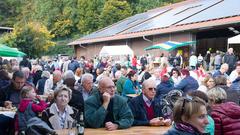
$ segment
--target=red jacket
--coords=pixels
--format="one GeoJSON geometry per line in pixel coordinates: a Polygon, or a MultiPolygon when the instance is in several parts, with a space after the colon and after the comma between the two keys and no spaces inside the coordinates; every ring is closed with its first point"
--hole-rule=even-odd
{"type": "MultiPolygon", "coordinates": [[[[41,112],[46,109],[48,105],[47,104],[47,103],[41,100],[40,100],[39,104],[33,103],[32,104],[32,108],[33,112],[37,112],[35,113],[41,112]]],[[[19,105],[18,111],[19,109],[20,112],[24,112],[26,109],[30,101],[33,101],[29,99],[22,99],[19,105]]]]}
{"type": "MultiPolygon", "coordinates": [[[[45,110],[48,106],[48,105],[45,101],[39,100],[41,101],[37,104],[33,102],[32,105],[32,111],[38,113],[40,113],[45,110]]],[[[19,112],[24,112],[27,108],[28,104],[33,100],[30,99],[22,99],[20,103],[18,108],[19,112]]],[[[15,119],[15,124],[14,122],[15,126],[15,131],[19,131],[19,127],[18,124],[19,126],[18,117],[16,114],[15,119]]]]}
{"type": "Polygon", "coordinates": [[[240,106],[239,106],[235,103],[231,102],[227,102],[225,103],[219,104],[212,106],[212,110],[211,115],[214,120],[215,124],[215,135],[239,135],[240,133],[240,106]]]}

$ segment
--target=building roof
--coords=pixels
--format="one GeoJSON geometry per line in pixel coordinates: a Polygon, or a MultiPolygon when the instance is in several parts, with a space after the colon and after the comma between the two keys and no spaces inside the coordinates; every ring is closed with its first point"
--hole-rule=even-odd
{"type": "Polygon", "coordinates": [[[7,30],[13,30],[13,28],[7,27],[1,27],[0,25],[0,29],[7,30]]]}
{"type": "Polygon", "coordinates": [[[186,1],[167,6],[154,9],[144,13],[134,15],[134,16],[125,19],[107,27],[92,33],[74,41],[68,44],[71,45],[84,44],[115,40],[134,38],[145,36],[154,35],[184,31],[192,30],[197,29],[207,29],[215,26],[219,26],[240,23],[240,9],[238,5],[240,5],[240,0],[188,0],[186,1]]]}

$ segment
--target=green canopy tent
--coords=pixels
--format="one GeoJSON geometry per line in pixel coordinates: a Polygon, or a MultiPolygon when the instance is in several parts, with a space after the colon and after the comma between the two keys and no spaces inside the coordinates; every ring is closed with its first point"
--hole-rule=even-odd
{"type": "Polygon", "coordinates": [[[196,44],[196,41],[179,42],[172,41],[168,41],[166,42],[150,46],[146,48],[144,48],[145,51],[155,49],[161,49],[167,51],[171,51],[175,49],[183,46],[187,46],[192,44],[196,44]]]}
{"type": "Polygon", "coordinates": [[[7,57],[22,57],[26,55],[26,54],[22,52],[17,50],[17,49],[6,46],[7,45],[0,44],[0,56],[7,57]]]}

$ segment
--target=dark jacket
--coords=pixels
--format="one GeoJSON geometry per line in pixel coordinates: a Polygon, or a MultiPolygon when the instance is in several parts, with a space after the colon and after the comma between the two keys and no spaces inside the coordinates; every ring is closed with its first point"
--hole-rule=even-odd
{"type": "Polygon", "coordinates": [[[230,69],[233,69],[235,66],[236,60],[237,60],[235,55],[234,54],[230,54],[227,52],[224,57],[224,63],[227,63],[228,64],[230,69]]]}
{"type": "Polygon", "coordinates": [[[79,112],[84,112],[84,100],[82,94],[82,92],[78,90],[72,90],[72,97],[69,103],[69,105],[79,110],[79,112]]]}
{"type": "Polygon", "coordinates": [[[38,89],[37,93],[40,95],[43,95],[44,93],[44,89],[45,83],[48,78],[46,77],[44,77],[38,81],[38,85],[37,89],[38,89]]]}
{"type": "MultiPolygon", "coordinates": [[[[134,120],[133,125],[138,126],[144,126],[149,125],[149,121],[147,117],[147,113],[145,108],[144,105],[143,95],[142,94],[136,97],[131,99],[128,104],[132,111],[134,118],[134,120]]],[[[164,117],[162,113],[162,106],[160,105],[161,104],[155,101],[157,100],[153,101],[151,106],[153,107],[154,111],[154,118],[159,117],[164,117]]]]}
{"type": "Polygon", "coordinates": [[[31,62],[26,59],[24,59],[20,62],[19,66],[22,67],[28,67],[30,70],[31,72],[32,68],[31,62]]]}
{"type": "Polygon", "coordinates": [[[11,84],[5,87],[0,90],[0,106],[3,106],[5,101],[11,101],[14,106],[18,106],[18,105],[20,102],[20,90],[16,90],[13,85],[13,83],[11,83],[11,84]]]}
{"type": "Polygon", "coordinates": [[[171,80],[169,80],[165,82],[161,82],[157,87],[156,92],[157,90],[156,97],[162,96],[166,94],[170,91],[174,89],[174,85],[169,81],[171,80]]]}
{"type": "Polygon", "coordinates": [[[197,81],[197,80],[190,76],[188,76],[186,77],[180,81],[180,83],[174,87],[174,89],[181,90],[184,92],[185,95],[188,91],[193,90],[197,90],[199,86],[199,85],[197,81]]]}
{"type": "MultiPolygon", "coordinates": [[[[102,106],[102,102],[100,93],[98,92],[91,96],[86,100],[84,106],[85,104],[85,119],[86,125],[92,128],[98,128],[106,126],[104,122],[107,114],[107,110],[102,106]]],[[[112,100],[113,100],[113,115],[114,123],[118,124],[118,128],[120,129],[124,129],[129,128],[132,124],[134,120],[133,117],[131,110],[128,105],[126,99],[118,95],[115,95],[112,100]]]]}
{"type": "Polygon", "coordinates": [[[227,103],[217,104],[213,106],[212,105],[212,110],[211,115],[214,120],[215,124],[215,135],[239,135],[240,131],[240,106],[232,102],[225,102],[227,103]]]}

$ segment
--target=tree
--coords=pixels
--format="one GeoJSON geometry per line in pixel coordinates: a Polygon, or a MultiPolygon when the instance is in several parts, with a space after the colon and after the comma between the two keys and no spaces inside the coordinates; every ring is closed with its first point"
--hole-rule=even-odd
{"type": "Polygon", "coordinates": [[[100,18],[101,12],[102,12],[105,0],[79,0],[78,5],[78,16],[79,20],[77,26],[79,30],[82,34],[88,34],[101,28],[99,25],[100,18]]]}
{"type": "Polygon", "coordinates": [[[107,1],[106,1],[102,12],[100,17],[101,19],[100,26],[103,27],[107,26],[119,21],[128,17],[132,15],[132,11],[130,6],[128,2],[124,0],[109,0],[107,1]]]}
{"type": "Polygon", "coordinates": [[[17,47],[18,48],[32,58],[37,57],[38,57],[51,46],[53,46],[56,44],[50,40],[55,36],[51,34],[50,33],[45,26],[40,24],[41,23],[34,22],[30,22],[26,24],[19,24],[14,26],[14,28],[13,32],[7,34],[3,36],[3,37],[1,40],[2,42],[7,44],[13,47],[17,47]]]}
{"type": "Polygon", "coordinates": [[[18,21],[18,20],[17,16],[19,15],[21,11],[21,7],[22,5],[21,1],[17,0],[0,0],[0,26],[6,26],[11,27],[15,24],[14,23],[18,21]]]}

